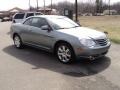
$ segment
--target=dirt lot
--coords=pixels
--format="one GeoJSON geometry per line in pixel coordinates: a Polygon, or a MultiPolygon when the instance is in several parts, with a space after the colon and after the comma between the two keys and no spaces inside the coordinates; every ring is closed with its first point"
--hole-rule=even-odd
{"type": "Polygon", "coordinates": [[[90,16],[86,17],[88,16],[82,17],[79,18],[79,19],[81,23],[81,25],[89,27],[94,28],[101,31],[106,31],[110,34],[108,35],[111,40],[116,43],[119,43],[120,45],[120,16],[116,16],[118,15],[114,16],[90,16]]]}
{"type": "Polygon", "coordinates": [[[60,63],[52,54],[39,50],[34,49],[29,47],[24,48],[26,49],[20,50],[14,48],[13,43],[11,39],[8,34],[10,26],[10,22],[6,22],[4,23],[0,23],[0,90],[120,90],[120,45],[114,44],[112,44],[112,46],[107,56],[107,57],[94,61],[89,62],[84,60],[80,60],[70,65],[65,65],[60,63]]]}

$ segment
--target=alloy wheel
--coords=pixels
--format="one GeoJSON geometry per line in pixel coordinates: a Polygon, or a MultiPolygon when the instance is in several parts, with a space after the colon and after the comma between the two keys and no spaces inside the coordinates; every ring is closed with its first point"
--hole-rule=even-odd
{"type": "Polygon", "coordinates": [[[20,37],[16,35],[14,38],[14,45],[18,48],[22,47],[21,46],[21,42],[20,37]]]}
{"type": "Polygon", "coordinates": [[[62,45],[58,47],[57,54],[58,57],[61,62],[66,63],[70,61],[72,57],[72,55],[71,51],[69,47],[64,45],[62,45]]]}

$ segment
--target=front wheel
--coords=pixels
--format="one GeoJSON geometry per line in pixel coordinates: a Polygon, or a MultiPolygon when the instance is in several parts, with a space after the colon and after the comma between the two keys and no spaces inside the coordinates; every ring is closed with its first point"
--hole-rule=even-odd
{"type": "Polygon", "coordinates": [[[75,58],[74,52],[72,48],[69,44],[63,43],[61,45],[60,43],[57,47],[56,52],[57,57],[60,61],[61,62],[65,64],[72,62],[75,58]]]}
{"type": "Polygon", "coordinates": [[[22,41],[19,35],[15,35],[14,38],[13,37],[15,47],[20,49],[21,48],[23,47],[22,41]]]}

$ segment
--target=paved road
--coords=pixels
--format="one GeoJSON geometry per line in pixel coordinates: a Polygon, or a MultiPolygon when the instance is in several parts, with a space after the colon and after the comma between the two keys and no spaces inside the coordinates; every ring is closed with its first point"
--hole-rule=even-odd
{"type": "Polygon", "coordinates": [[[52,54],[39,50],[38,50],[28,47],[22,50],[17,50],[19,49],[14,48],[12,41],[9,37],[8,33],[9,31],[10,25],[9,21],[4,23],[0,23],[0,90],[120,90],[120,45],[112,44],[112,46],[106,58],[103,58],[99,60],[90,62],[86,61],[77,61],[74,63],[70,65],[65,65],[60,63],[52,54]]]}

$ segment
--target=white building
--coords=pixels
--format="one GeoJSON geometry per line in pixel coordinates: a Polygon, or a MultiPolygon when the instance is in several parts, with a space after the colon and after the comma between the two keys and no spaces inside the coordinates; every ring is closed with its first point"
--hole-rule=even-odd
{"type": "Polygon", "coordinates": [[[109,15],[110,12],[110,15],[117,15],[117,11],[115,10],[104,10],[103,13],[105,15],[109,15]]]}

